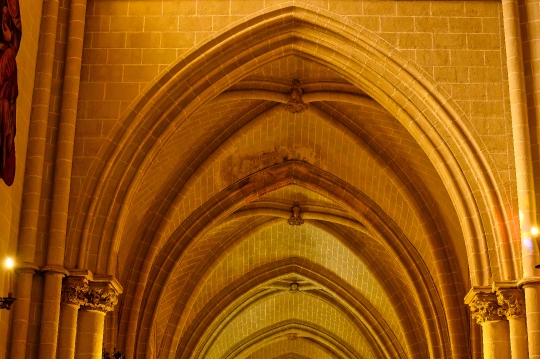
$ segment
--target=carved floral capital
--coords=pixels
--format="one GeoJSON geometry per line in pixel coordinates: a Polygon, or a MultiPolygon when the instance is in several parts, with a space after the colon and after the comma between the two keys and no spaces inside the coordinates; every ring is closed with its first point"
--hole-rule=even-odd
{"type": "Polygon", "coordinates": [[[522,293],[517,290],[499,290],[497,297],[498,303],[500,307],[499,312],[500,315],[504,316],[508,319],[518,318],[521,317],[525,317],[525,302],[522,293]]]}
{"type": "Polygon", "coordinates": [[[84,295],[84,302],[81,306],[81,310],[96,310],[104,312],[109,312],[113,310],[118,301],[118,296],[115,290],[106,286],[99,286],[97,287],[90,287],[88,291],[84,295]]]}
{"type": "Polygon", "coordinates": [[[79,305],[83,305],[85,301],[85,293],[87,293],[89,289],[88,283],[86,279],[78,280],[72,280],[68,279],[64,284],[62,288],[61,297],[61,302],[70,304],[79,305]]]}
{"type": "Polygon", "coordinates": [[[501,307],[497,302],[494,294],[491,298],[482,297],[478,297],[472,300],[469,304],[473,319],[479,324],[482,324],[486,322],[503,320],[505,316],[502,316],[500,311],[501,307]]]}

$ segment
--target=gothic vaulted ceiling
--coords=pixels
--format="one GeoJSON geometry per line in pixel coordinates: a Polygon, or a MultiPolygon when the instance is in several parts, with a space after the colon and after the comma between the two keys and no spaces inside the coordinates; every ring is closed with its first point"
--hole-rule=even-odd
{"type": "MultiPolygon", "coordinates": [[[[495,250],[493,242],[508,235],[494,231],[484,238],[482,225],[506,220],[490,177],[483,177],[485,163],[467,132],[462,114],[422,71],[354,25],[342,23],[331,16],[293,7],[269,10],[216,35],[167,69],[126,111],[87,169],[80,196],[74,199],[68,255],[71,265],[116,274],[125,289],[115,319],[119,323],[118,339],[129,356],[176,359],[339,358],[423,358],[464,357],[469,349],[463,344],[470,327],[462,300],[471,284],[484,285],[493,273],[513,271],[486,254],[495,250]]],[[[497,258],[509,256],[502,248],[497,258]]]]}

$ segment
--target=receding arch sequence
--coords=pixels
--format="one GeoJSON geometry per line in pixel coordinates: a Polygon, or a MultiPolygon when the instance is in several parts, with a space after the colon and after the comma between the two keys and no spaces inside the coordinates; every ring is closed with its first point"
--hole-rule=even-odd
{"type": "MultiPolygon", "coordinates": [[[[258,177],[260,179],[265,178],[264,174],[260,174],[251,180],[243,181],[243,189],[245,189],[246,193],[251,193],[256,192],[260,194],[263,193],[261,190],[255,190],[256,187],[253,187],[254,184],[258,182],[257,179],[258,177]],[[251,189],[246,188],[246,186],[251,186],[251,189]]],[[[298,170],[302,167],[304,167],[307,165],[303,163],[287,163],[276,167],[275,171],[279,168],[284,169],[289,168],[291,171],[294,167],[299,166],[298,170]]],[[[296,183],[303,183],[298,175],[301,175],[301,171],[297,171],[297,175],[294,177],[298,179],[292,180],[296,183]]],[[[190,227],[187,223],[188,227],[182,228],[179,229],[179,233],[188,233],[190,232],[186,229],[190,227]]],[[[341,189],[340,194],[342,198],[336,198],[336,202],[341,202],[345,196],[341,189]]],[[[276,184],[269,183],[265,185],[268,186],[270,190],[276,188],[276,184]]],[[[310,170],[305,173],[309,176],[312,176],[315,169],[311,168],[310,170]]],[[[326,180],[320,178],[313,182],[315,182],[320,184],[326,180]]],[[[454,297],[457,302],[458,298],[451,294],[446,300],[453,300],[450,298],[454,297]]],[[[144,291],[148,293],[143,296],[147,297],[152,293],[147,291],[151,288],[149,288],[144,291]]],[[[419,291],[422,293],[429,292],[430,289],[423,289],[419,291]]],[[[413,281],[418,284],[415,285],[420,285],[423,280],[418,281],[417,279],[413,281]]],[[[349,207],[353,213],[354,212],[353,207],[360,208],[362,206],[354,206],[352,207],[349,207]]],[[[401,258],[407,257],[405,256],[407,255],[401,254],[396,255],[401,258]]],[[[352,201],[357,200],[357,197],[361,195],[359,194],[352,196],[356,199],[352,201]]],[[[237,198],[242,201],[246,199],[241,196],[237,198]]],[[[167,254],[173,252],[172,250],[166,250],[167,254]]],[[[409,264],[404,266],[407,268],[410,268],[409,264]]],[[[434,328],[431,332],[438,332],[434,328]]],[[[454,329],[450,328],[450,332],[453,332],[454,329]]],[[[200,222],[196,228],[200,228],[200,222]]],[[[325,192],[328,190],[323,191],[328,195],[329,192],[325,192]]],[[[154,277],[154,275],[150,274],[150,277],[154,277]]],[[[394,247],[398,247],[400,246],[392,245],[394,247]]],[[[338,188],[341,186],[333,186],[338,188]]],[[[223,196],[229,198],[231,196],[223,196]]],[[[202,214],[206,211],[201,211],[202,214]]],[[[426,271],[424,275],[428,274],[426,271]]],[[[219,209],[222,211],[224,208],[219,209]]],[[[460,332],[464,334],[464,331],[460,332]]],[[[287,181],[286,183],[291,183],[287,181]]],[[[430,286],[426,287],[430,288],[430,286]]],[[[444,317],[444,313],[442,316],[444,317]]],[[[232,214],[232,209],[231,212],[232,214]]]]}
{"type": "MultiPolygon", "coordinates": [[[[336,276],[326,271],[321,267],[305,261],[299,258],[291,258],[261,267],[251,273],[248,278],[244,278],[231,285],[242,292],[248,292],[254,287],[255,283],[267,281],[281,277],[289,273],[296,273],[307,278],[316,278],[325,288],[329,288],[347,303],[351,303],[349,308],[355,308],[363,315],[363,322],[379,345],[389,357],[402,357],[403,350],[399,345],[397,340],[374,308],[356,293],[356,291],[345,284],[336,276]]],[[[200,339],[215,320],[225,313],[217,313],[219,307],[227,307],[232,304],[235,299],[228,296],[225,289],[206,307],[210,310],[200,313],[204,317],[194,322],[180,341],[175,347],[178,354],[177,358],[188,358],[198,345],[200,339]]]]}
{"type": "MultiPolygon", "coordinates": [[[[385,313],[385,320],[389,321],[392,330],[403,340],[402,333],[411,331],[423,324],[419,320],[409,324],[415,317],[410,313],[419,313],[419,308],[412,305],[408,308],[402,309],[403,302],[407,302],[413,296],[411,288],[403,285],[397,287],[402,290],[403,299],[387,296],[385,292],[392,291],[386,283],[383,273],[379,276],[368,271],[358,258],[353,260],[354,252],[342,243],[331,238],[332,234],[328,233],[328,229],[323,229],[305,224],[301,229],[288,226],[284,220],[271,224],[263,223],[265,227],[256,233],[245,233],[242,240],[236,240],[232,249],[226,253],[221,254],[201,277],[196,290],[191,295],[189,301],[186,305],[186,314],[182,313],[182,319],[188,317],[192,318],[196,313],[200,313],[204,305],[220,290],[230,283],[242,273],[233,270],[233,276],[224,277],[216,274],[227,272],[226,268],[230,268],[234,262],[229,258],[237,258],[237,254],[253,247],[253,242],[259,243],[263,248],[269,248],[269,244],[273,243],[277,246],[285,248],[283,254],[278,254],[276,259],[295,257],[310,261],[320,266],[326,267],[352,286],[362,295],[366,297],[378,311],[385,313]],[[350,269],[354,268],[355,274],[351,275],[349,270],[342,271],[330,262],[337,258],[342,258],[348,262],[350,269]],[[389,313],[389,307],[395,307],[398,314],[389,313]],[[273,238],[270,233],[280,233],[279,238],[273,238]],[[326,248],[322,253],[316,248],[326,248]],[[324,260],[328,253],[328,263],[324,260]],[[218,277],[218,286],[214,283],[218,277]],[[261,242],[265,237],[267,241],[261,242]],[[397,321],[402,325],[396,325],[397,321]]],[[[271,261],[274,257],[269,250],[261,250],[259,254],[250,257],[250,263],[244,270],[253,270],[257,267],[271,261]]],[[[190,320],[180,320],[178,328],[185,327],[190,320]]],[[[180,329],[175,336],[181,337],[180,329]]]]}
{"type": "Polygon", "coordinates": [[[240,343],[232,350],[219,359],[242,358],[274,342],[279,341],[283,335],[290,333],[310,342],[310,344],[315,346],[335,357],[342,358],[352,358],[367,359],[366,357],[348,348],[347,344],[337,339],[323,328],[314,326],[300,321],[292,321],[280,323],[240,343]]]}
{"type": "MultiPolygon", "coordinates": [[[[129,154],[127,158],[131,158],[135,159],[125,163],[133,163],[132,168],[125,172],[125,177],[127,186],[119,186],[122,190],[118,194],[119,202],[115,205],[121,206],[125,206],[122,208],[129,208],[129,199],[124,201],[124,199],[121,193],[124,189],[133,186],[132,188],[136,188],[136,182],[130,182],[130,178],[134,178],[134,174],[139,168],[136,163],[142,156],[136,157],[138,156],[129,157],[129,154]]],[[[462,204],[464,208],[472,210],[459,210],[458,212],[464,217],[472,217],[476,218],[476,222],[471,222],[470,224],[471,228],[479,227],[481,219],[477,218],[474,214],[475,212],[475,208],[476,204],[472,204],[472,203],[466,203],[462,204]],[[469,216],[472,212],[473,216],[469,216]]],[[[484,185],[484,192],[481,193],[487,193],[486,198],[491,200],[495,203],[497,202],[497,198],[494,199],[493,197],[496,197],[496,193],[494,196],[489,187],[489,185],[484,185]]],[[[113,258],[114,249],[116,245],[117,248],[117,241],[121,240],[121,230],[118,231],[118,237],[113,237],[112,246],[113,250],[110,251],[109,256],[113,258]]],[[[475,281],[479,283],[483,282],[483,279],[487,274],[483,272],[476,272],[472,274],[475,281]]],[[[490,212],[489,216],[494,219],[492,223],[498,223],[501,221],[502,215],[499,213],[493,213],[490,212]]],[[[99,198],[94,201],[95,204],[94,209],[98,208],[100,206],[106,207],[105,201],[101,202],[102,200],[99,194],[94,198],[99,198]]],[[[467,186],[467,181],[464,176],[460,176],[462,182],[460,185],[465,189],[461,192],[457,188],[455,193],[465,193],[467,186]]],[[[469,244],[474,245],[476,240],[475,236],[468,235],[466,237],[469,244]]],[[[472,251],[480,254],[487,255],[487,250],[482,249],[478,251],[472,251]]],[[[486,264],[481,261],[485,259],[474,257],[472,260],[473,261],[477,260],[480,263],[486,264]]],[[[504,243],[506,243],[504,239],[504,234],[500,234],[502,239],[501,241],[503,244],[502,250],[504,251],[504,243]]],[[[497,211],[497,208],[501,208],[497,205],[495,206],[487,206],[485,207],[493,208],[495,212],[497,211]]],[[[98,209],[95,213],[92,209],[90,212],[92,212],[89,217],[93,216],[96,213],[100,213],[98,209]]],[[[474,234],[475,232],[471,229],[467,230],[466,228],[465,232],[474,234]]],[[[152,145],[145,145],[141,147],[148,150],[152,145]]],[[[111,209],[110,218],[114,218],[114,210],[111,209]]],[[[106,183],[107,181],[106,176],[101,179],[103,179],[101,183],[106,183]]],[[[510,268],[505,269],[507,272],[511,272],[514,269],[510,268]]],[[[485,173],[487,172],[482,170],[477,173],[485,173]]],[[[503,253],[499,256],[504,258],[505,254],[503,253]]],[[[90,227],[87,227],[88,232],[90,232],[90,227]]],[[[482,266],[476,266],[473,268],[479,268],[482,266]]],[[[433,106],[438,106],[436,102],[433,106]]],[[[457,166],[453,169],[457,171],[457,166]]],[[[449,181],[446,177],[444,181],[449,181]]],[[[471,198],[473,197],[466,196],[466,198],[471,198]]],[[[511,261],[502,261],[506,263],[511,261]]],[[[140,172],[144,172],[143,168],[140,172]]],[[[489,178],[485,181],[489,182],[489,178]]],[[[457,159],[456,162],[452,162],[455,164],[457,163],[457,159]]],[[[121,223],[118,228],[121,228],[121,223]]],[[[123,170],[121,167],[119,171],[123,170]]],[[[477,209],[476,212],[480,212],[477,209]]],[[[203,86],[201,84],[201,89],[203,86]]],[[[130,151],[126,151],[126,153],[128,152],[130,151]]],[[[98,192],[100,191],[102,190],[98,190],[98,192]]],[[[102,192],[105,193],[106,191],[102,192]]],[[[84,264],[84,258],[83,261],[84,264]]],[[[436,147],[438,146],[433,146],[436,147]]],[[[470,157],[473,158],[475,157],[470,157]]],[[[111,208],[113,207],[108,207],[111,208]]],[[[89,223],[91,222],[86,222],[89,223]]],[[[473,167],[474,170],[474,166],[473,167]]]]}
{"type": "MultiPolygon", "coordinates": [[[[293,17],[294,17],[294,16],[293,15],[293,17]]],[[[188,55],[188,57],[189,57],[189,56],[188,55]]],[[[482,173],[482,172],[481,171],[481,173],[482,173]]]]}

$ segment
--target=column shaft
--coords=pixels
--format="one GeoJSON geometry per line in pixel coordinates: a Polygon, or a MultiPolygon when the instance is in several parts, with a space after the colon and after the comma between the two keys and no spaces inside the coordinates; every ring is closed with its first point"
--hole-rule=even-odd
{"type": "Polygon", "coordinates": [[[39,352],[38,359],[56,359],[56,352],[58,336],[58,329],[60,313],[60,309],[62,282],[64,274],[56,272],[47,272],[45,276],[45,286],[44,291],[41,324],[40,335],[39,352]]]}
{"type": "Polygon", "coordinates": [[[64,72],[61,112],[59,124],[53,187],[52,206],[51,210],[47,264],[63,265],[66,240],[70,187],[76,123],[79,91],[86,8],[86,0],[71,0],[69,29],[66,53],[65,74],[64,72]]]}
{"type": "MultiPolygon", "coordinates": [[[[516,180],[518,199],[518,203],[521,219],[520,227],[521,231],[521,245],[523,274],[524,280],[536,276],[538,272],[535,267],[538,262],[538,244],[531,234],[531,229],[536,223],[536,206],[533,156],[531,150],[530,123],[534,124],[537,116],[535,103],[528,103],[528,97],[534,101],[534,97],[529,93],[538,91],[538,83],[533,76],[527,76],[525,69],[532,68],[532,74],[538,74],[539,63],[538,46],[533,40],[540,40],[540,33],[536,24],[537,20],[532,9],[538,7],[536,1],[503,0],[502,4],[509,86],[514,145],[514,153],[516,169],[516,180]],[[520,19],[519,4],[532,5],[531,9],[526,9],[526,16],[520,19]],[[524,59],[522,47],[529,47],[527,57],[524,59]],[[522,20],[527,27],[527,31],[522,34],[521,30],[522,20]]],[[[540,347],[538,334],[540,330],[540,315],[537,289],[525,289],[528,338],[528,350],[531,359],[540,359],[540,347]]]]}
{"type": "Polygon", "coordinates": [[[528,346],[527,327],[525,315],[526,313],[526,308],[524,294],[522,290],[518,289],[516,281],[495,281],[492,286],[493,292],[497,293],[497,302],[499,306],[497,313],[505,317],[509,321],[511,351],[513,359],[528,359],[528,346]]]}
{"type": "MultiPolygon", "coordinates": [[[[43,2],[39,47],[36,64],[36,69],[29,130],[22,204],[18,238],[17,258],[22,263],[34,265],[41,192],[49,108],[50,104],[50,93],[54,63],[59,5],[59,0],[48,0],[43,2]]],[[[18,303],[14,306],[12,339],[12,343],[9,358],[25,358],[30,310],[30,300],[20,296],[19,292],[25,295],[31,293],[33,275],[17,275],[18,285],[17,293],[18,303]]]]}
{"type": "Polygon", "coordinates": [[[78,312],[80,306],[78,304],[68,303],[62,303],[60,313],[60,321],[58,337],[58,352],[57,359],[74,359],[75,351],[77,328],[78,312]]]}
{"type": "Polygon", "coordinates": [[[104,324],[105,313],[98,310],[80,310],[77,328],[75,359],[101,359],[102,355],[104,324]]]}
{"type": "Polygon", "coordinates": [[[509,319],[510,335],[510,341],[511,347],[512,359],[528,359],[527,334],[527,329],[525,317],[515,317],[509,319]]]}
{"type": "Polygon", "coordinates": [[[54,64],[54,58],[56,42],[59,5],[59,0],[48,0],[43,2],[43,9],[38,56],[36,64],[36,72],[32,102],[32,107],[29,130],[25,174],[19,231],[18,260],[25,263],[34,263],[41,192],[47,132],[47,127],[50,103],[50,94],[54,64]]]}
{"type": "Polygon", "coordinates": [[[483,359],[511,359],[510,333],[509,324],[505,317],[506,309],[500,305],[496,294],[492,292],[492,288],[485,286],[479,286],[471,288],[465,299],[465,303],[470,306],[472,318],[482,326],[483,359]]]}
{"type": "Polygon", "coordinates": [[[482,324],[483,340],[483,345],[484,359],[511,359],[510,334],[509,324],[507,320],[501,320],[499,321],[487,321],[482,324]]]}
{"type": "Polygon", "coordinates": [[[524,286],[526,305],[527,331],[528,331],[528,344],[530,359],[540,359],[540,287],[538,286],[524,286]]]}
{"type": "Polygon", "coordinates": [[[11,357],[15,358],[19,355],[25,355],[26,351],[29,317],[31,301],[32,284],[34,273],[33,269],[29,271],[17,272],[17,283],[15,297],[17,298],[16,305],[13,305],[13,317],[11,337],[11,357]]]}
{"type": "Polygon", "coordinates": [[[522,46],[522,39],[520,29],[520,20],[517,0],[503,0],[502,5],[509,87],[515,164],[516,168],[516,182],[520,217],[523,277],[533,276],[538,255],[534,251],[539,250],[532,239],[530,232],[535,219],[534,187],[531,148],[527,107],[527,94],[525,85],[522,46]]]}

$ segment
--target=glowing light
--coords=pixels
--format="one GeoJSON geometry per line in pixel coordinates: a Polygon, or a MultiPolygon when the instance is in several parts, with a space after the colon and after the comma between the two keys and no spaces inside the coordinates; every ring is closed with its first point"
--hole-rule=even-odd
{"type": "Polygon", "coordinates": [[[535,236],[538,235],[539,231],[540,230],[536,227],[532,227],[531,230],[531,234],[535,236]]]}
{"type": "Polygon", "coordinates": [[[8,257],[5,262],[6,269],[5,274],[6,281],[8,285],[8,297],[11,297],[13,292],[13,269],[14,263],[12,259],[8,257]]]}
{"type": "Polygon", "coordinates": [[[519,219],[522,220],[523,220],[523,216],[524,217],[522,212],[520,210],[519,215],[519,219]]]}
{"type": "Polygon", "coordinates": [[[529,238],[523,238],[523,242],[522,240],[523,245],[529,249],[532,249],[533,247],[533,243],[531,239],[529,238]]]}

